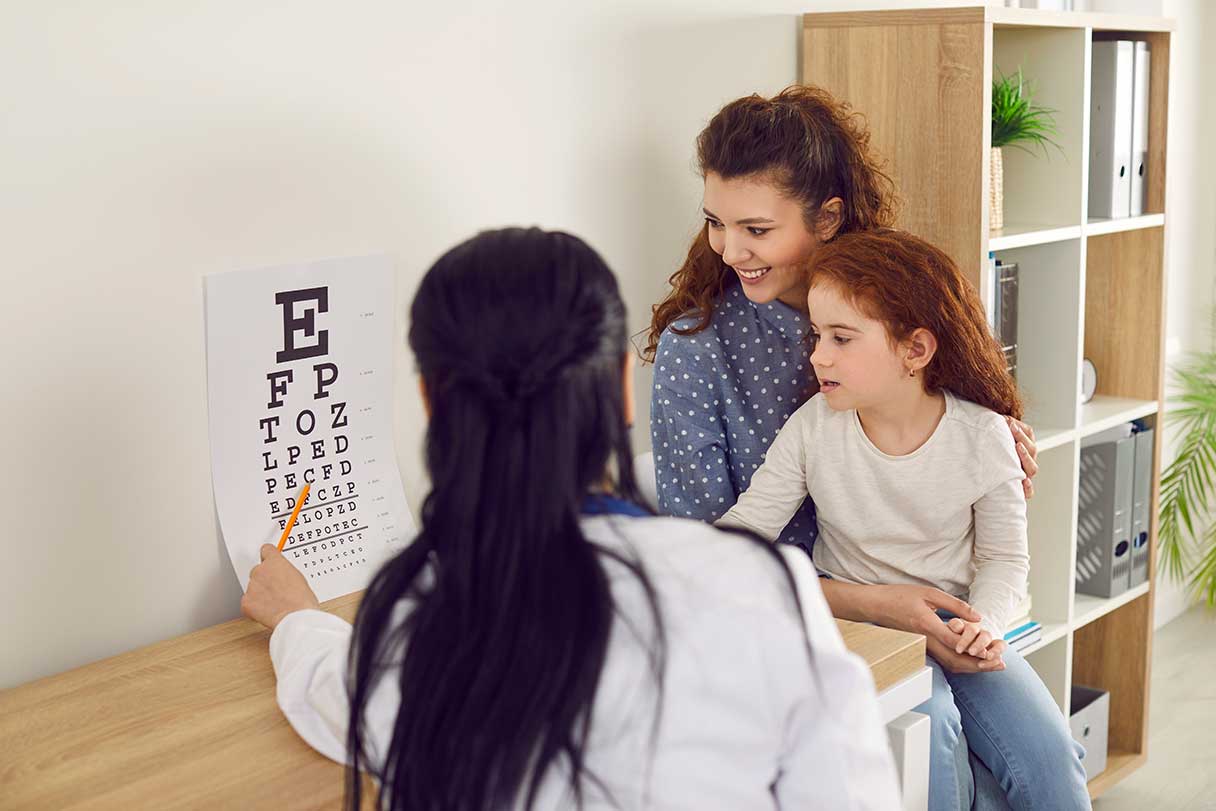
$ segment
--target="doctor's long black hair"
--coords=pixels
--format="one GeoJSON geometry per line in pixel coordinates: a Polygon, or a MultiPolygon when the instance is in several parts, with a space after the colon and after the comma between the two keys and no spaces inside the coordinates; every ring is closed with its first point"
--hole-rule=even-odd
{"type": "Polygon", "coordinates": [[[550,766],[568,775],[579,806],[587,786],[599,783],[584,762],[593,705],[604,664],[615,607],[601,556],[613,556],[638,578],[650,603],[654,631],[646,639],[660,710],[666,645],[657,596],[641,565],[588,542],[580,528],[579,517],[588,492],[603,486],[610,471],[615,495],[637,502],[622,389],[627,341],[625,310],[614,276],[596,252],[574,236],[535,229],[508,229],[481,234],[446,253],[426,274],[412,304],[409,337],[431,408],[424,453],[432,488],[422,507],[421,530],[412,543],[379,571],[367,590],[357,617],[350,658],[348,809],[361,807],[360,772],[372,773],[381,782],[379,808],[416,811],[486,811],[531,805],[550,766]],[[370,752],[364,716],[378,679],[399,668],[400,708],[387,752],[370,752]],[[410,611],[398,610],[403,597],[414,598],[410,611]]]}

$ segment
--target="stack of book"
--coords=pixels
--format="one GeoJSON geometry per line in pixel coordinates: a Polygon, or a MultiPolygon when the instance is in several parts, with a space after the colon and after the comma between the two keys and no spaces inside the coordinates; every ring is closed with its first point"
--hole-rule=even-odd
{"type": "Polygon", "coordinates": [[[990,252],[988,266],[982,269],[980,291],[989,319],[990,328],[1000,344],[1005,355],[1007,370],[1016,381],[1017,375],[1018,319],[1018,301],[1019,271],[1017,263],[1003,262],[990,252]]]}
{"type": "Polygon", "coordinates": [[[1019,606],[1014,618],[1010,621],[1004,639],[1011,649],[1022,652],[1039,641],[1042,637],[1042,627],[1040,623],[1032,620],[1030,614],[1032,602],[1028,594],[1019,606]]]}

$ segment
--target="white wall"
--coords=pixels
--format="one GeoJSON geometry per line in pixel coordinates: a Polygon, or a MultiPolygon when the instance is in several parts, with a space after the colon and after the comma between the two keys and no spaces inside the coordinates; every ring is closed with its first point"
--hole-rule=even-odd
{"type": "MultiPolygon", "coordinates": [[[[398,258],[398,306],[402,313],[423,270],[444,249],[484,227],[529,223],[572,230],[599,248],[623,280],[634,328],[641,331],[696,227],[700,188],[692,163],[692,139],[723,101],[754,91],[773,92],[797,78],[797,15],[817,5],[797,0],[660,0],[587,4],[543,0],[441,4],[387,2],[199,2],[19,3],[0,3],[0,210],[5,256],[0,335],[5,351],[0,418],[4,438],[0,504],[5,521],[0,549],[0,688],[237,616],[239,589],[215,527],[207,444],[201,280],[206,273],[322,257],[389,251],[398,258]]],[[[425,490],[419,464],[422,421],[404,345],[397,358],[398,460],[415,510],[425,490]]],[[[1185,113],[1202,105],[1173,103],[1171,137],[1198,156],[1198,135],[1185,113]]],[[[1199,65],[1179,53],[1175,79],[1184,92],[1199,93],[1199,65]]],[[[648,372],[639,371],[639,447],[646,446],[648,372]]],[[[1183,174],[1199,195],[1200,178],[1174,157],[1172,194],[1183,174]]],[[[1175,282],[1170,299],[1192,309],[1193,295],[1175,282]]],[[[1198,20],[1201,2],[1178,3],[1179,13],[1198,20]]],[[[1184,240],[1180,215],[1172,233],[1184,240]]]]}
{"type": "MultiPolygon", "coordinates": [[[[484,227],[530,223],[572,230],[598,247],[623,279],[634,328],[641,330],[698,221],[699,183],[692,165],[692,139],[725,100],[753,91],[774,92],[795,78],[797,0],[743,3],[714,0],[615,3],[483,2],[476,4],[377,2],[18,2],[0,3],[0,209],[5,255],[0,337],[6,349],[0,415],[5,450],[0,485],[4,523],[0,574],[0,688],[237,616],[239,589],[215,528],[207,437],[201,279],[207,273],[311,258],[388,251],[398,256],[398,303],[402,313],[423,271],[444,249],[484,227]]],[[[397,363],[398,457],[415,510],[425,489],[419,470],[422,420],[404,344],[397,363]]],[[[650,376],[643,370],[638,387],[644,407],[650,376]]]]}

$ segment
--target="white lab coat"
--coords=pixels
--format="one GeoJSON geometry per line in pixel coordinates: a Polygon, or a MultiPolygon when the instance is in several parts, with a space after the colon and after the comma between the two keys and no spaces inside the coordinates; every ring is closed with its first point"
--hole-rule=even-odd
{"type": "MultiPolygon", "coordinates": [[[[610,789],[615,805],[587,786],[585,808],[724,810],[773,809],[891,809],[899,807],[895,770],[880,718],[871,674],[862,660],[845,649],[809,561],[801,549],[780,547],[797,585],[803,616],[797,616],[784,579],[763,548],[699,522],[677,518],[606,515],[583,518],[582,527],[589,540],[640,560],[659,595],[668,644],[664,701],[657,736],[653,738],[654,685],[646,657],[646,639],[638,640],[636,628],[650,629],[649,609],[633,575],[605,557],[618,613],[593,710],[586,765],[610,789]],[[811,642],[812,659],[808,661],[802,629],[811,642]]],[[[287,615],[271,636],[270,651],[278,681],[278,701],[289,722],[310,745],[337,762],[346,762],[347,698],[344,681],[351,628],[343,619],[310,609],[287,615]]],[[[397,684],[391,674],[374,689],[366,715],[371,755],[386,751],[400,707],[397,684]]],[[[553,768],[543,782],[536,809],[573,808],[564,769],[553,768]]]]}

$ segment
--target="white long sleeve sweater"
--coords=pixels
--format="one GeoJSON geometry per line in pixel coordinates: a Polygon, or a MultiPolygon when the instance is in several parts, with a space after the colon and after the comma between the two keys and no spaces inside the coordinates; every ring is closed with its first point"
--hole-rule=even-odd
{"type": "Polygon", "coordinates": [[[1008,426],[1000,415],[946,392],[946,410],[932,436],[913,453],[897,457],[884,454],[867,438],[855,410],[834,411],[821,394],[812,398],[788,419],[737,504],[718,521],[719,525],[745,527],[773,541],[809,493],[815,503],[820,532],[813,553],[815,565],[824,574],[850,583],[929,585],[965,599],[984,617],[980,625],[999,639],[1026,591],[1029,566],[1025,499],[1021,483],[1024,476],[1008,426]]]}

